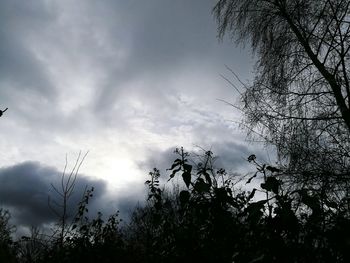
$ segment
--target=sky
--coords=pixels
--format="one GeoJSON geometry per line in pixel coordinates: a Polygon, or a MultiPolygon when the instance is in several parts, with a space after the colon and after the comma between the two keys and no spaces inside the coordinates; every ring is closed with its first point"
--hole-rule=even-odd
{"type": "Polygon", "coordinates": [[[240,114],[221,100],[233,103],[238,101],[237,92],[221,75],[225,76],[242,89],[225,65],[230,67],[243,81],[249,82],[253,73],[253,58],[248,48],[235,45],[231,39],[218,40],[217,35],[217,26],[211,10],[216,1],[210,0],[100,0],[1,0],[0,8],[0,108],[9,108],[0,119],[1,136],[0,141],[0,205],[10,210],[17,225],[24,227],[32,225],[43,226],[53,221],[55,216],[47,208],[47,196],[54,196],[51,185],[59,183],[67,159],[67,172],[71,171],[79,153],[88,153],[79,171],[77,193],[87,185],[96,187],[92,206],[107,213],[116,209],[126,211],[144,197],[147,174],[154,167],[160,167],[162,175],[167,176],[166,170],[176,156],[172,154],[175,147],[183,146],[190,151],[202,148],[212,150],[219,158],[219,163],[243,172],[247,167],[246,156],[263,151],[259,147],[246,141],[244,132],[236,124],[241,118],[240,114]]]}

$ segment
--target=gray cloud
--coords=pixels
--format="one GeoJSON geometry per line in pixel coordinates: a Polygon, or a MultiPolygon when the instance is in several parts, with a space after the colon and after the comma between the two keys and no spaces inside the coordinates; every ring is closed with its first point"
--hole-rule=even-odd
{"type": "MultiPolygon", "coordinates": [[[[56,221],[58,218],[49,207],[48,202],[48,197],[50,197],[52,207],[60,213],[61,209],[53,203],[56,202],[62,205],[62,201],[57,193],[53,189],[51,184],[55,186],[60,191],[62,174],[54,168],[44,166],[36,162],[26,162],[0,169],[0,195],[1,205],[9,209],[12,213],[15,219],[16,225],[34,226],[38,226],[56,221]]],[[[101,180],[91,179],[78,174],[74,192],[69,200],[68,206],[71,216],[76,210],[77,205],[81,199],[86,186],[95,188],[94,196],[90,204],[91,210],[96,212],[99,208],[99,199],[103,196],[106,189],[106,183],[101,180]]]]}
{"type": "Polygon", "coordinates": [[[104,1],[84,0],[71,1],[59,0],[50,1],[38,0],[2,0],[0,6],[0,107],[10,107],[1,120],[3,141],[0,141],[0,147],[7,151],[0,154],[5,165],[20,164],[0,170],[0,181],[8,184],[7,189],[1,184],[5,194],[0,194],[0,202],[13,209],[19,224],[40,224],[54,219],[53,215],[47,213],[47,197],[50,193],[50,182],[58,182],[59,174],[56,168],[45,167],[38,163],[20,163],[25,160],[35,160],[57,167],[61,166],[60,159],[65,153],[88,149],[98,158],[89,159],[84,173],[100,178],[108,178],[116,184],[133,181],[141,184],[124,187],[119,193],[107,192],[104,182],[81,176],[81,188],[87,183],[97,186],[93,209],[97,208],[106,214],[119,208],[125,211],[145,195],[143,180],[149,169],[156,166],[164,170],[173,162],[173,145],[184,146],[190,150],[196,145],[213,149],[224,166],[229,165],[242,169],[242,155],[251,151],[244,146],[243,138],[232,124],[226,120],[236,115],[217,99],[234,99],[231,88],[218,76],[226,71],[224,64],[233,65],[234,71],[244,79],[250,78],[251,60],[249,51],[234,48],[229,41],[217,42],[216,24],[210,12],[214,2],[210,0],[160,0],[140,1],[108,0],[104,1]],[[27,183],[22,185],[18,178],[27,183]]]}
{"type": "MultiPolygon", "coordinates": [[[[232,60],[226,57],[233,48],[226,42],[219,45],[216,36],[216,26],[211,14],[212,1],[151,1],[147,2],[133,1],[83,1],[69,4],[63,1],[49,3],[42,1],[30,1],[24,5],[18,1],[1,1],[4,22],[0,28],[4,40],[0,46],[0,52],[4,58],[0,63],[0,68],[3,75],[0,80],[1,90],[7,96],[2,96],[0,103],[9,106],[14,113],[13,117],[30,127],[32,123],[47,133],[65,133],[70,126],[69,133],[92,129],[96,130],[107,127],[117,128],[131,126],[136,116],[154,122],[160,121],[172,125],[173,119],[164,119],[164,114],[182,114],[183,110],[175,112],[181,105],[174,98],[180,94],[186,93],[200,101],[205,97],[212,99],[210,89],[216,89],[214,85],[203,85],[208,78],[218,77],[220,71],[216,68],[232,60]],[[82,83],[77,87],[74,83],[77,78],[82,80],[92,78],[92,88],[82,83]],[[64,108],[65,103],[74,108],[70,111],[64,108]],[[158,108],[162,108],[163,115],[158,115],[158,108]],[[142,110],[134,104],[141,104],[142,110]],[[145,108],[147,116],[142,115],[145,108]]],[[[241,62],[246,53],[235,53],[241,62]]],[[[217,98],[224,98],[227,94],[217,94],[217,98]]]]}
{"type": "MultiPolygon", "coordinates": [[[[173,100],[179,93],[202,94],[199,99],[210,93],[207,89],[216,89],[214,85],[204,85],[207,78],[218,78],[219,72],[218,68],[231,61],[226,55],[234,50],[231,45],[225,42],[220,44],[216,38],[216,26],[211,14],[212,1],[171,1],[167,0],[142,2],[134,1],[114,1],[110,3],[110,9],[115,10],[115,19],[108,20],[107,26],[111,42],[116,43],[115,51],[110,54],[119,54],[118,51],[125,51],[126,57],[122,62],[123,67],[119,67],[121,59],[117,56],[110,56],[109,61],[104,65],[107,70],[107,77],[100,87],[95,103],[95,109],[101,118],[110,123],[116,123],[114,120],[127,119],[134,110],[131,101],[141,103],[144,108],[149,109],[150,113],[157,115],[157,109],[162,107],[162,110],[172,109],[172,113],[176,113],[176,109],[179,105],[173,100]],[[121,36],[120,31],[125,33],[121,36]],[[191,83],[188,78],[192,78],[191,83]]],[[[234,53],[237,60],[243,61],[250,58],[245,52],[234,53]]],[[[246,77],[242,62],[237,70],[246,77]]],[[[108,11],[100,8],[101,15],[108,11]]]]}
{"type": "Polygon", "coordinates": [[[18,91],[25,92],[31,91],[38,93],[36,95],[53,97],[52,91],[53,86],[49,79],[45,68],[35,56],[32,51],[28,41],[29,34],[39,30],[45,26],[48,20],[52,18],[51,16],[39,1],[30,2],[14,1],[1,1],[0,6],[0,36],[2,40],[0,47],[0,57],[1,55],[0,72],[1,95],[0,103],[8,103],[9,99],[13,98],[10,102],[16,102],[16,99],[11,96],[12,92],[18,91]]]}
{"type": "MultiPolygon", "coordinates": [[[[209,143],[204,143],[201,145],[192,145],[183,149],[190,154],[188,159],[192,165],[198,164],[198,162],[202,162],[202,158],[205,154],[205,152],[210,150],[215,158],[214,164],[214,168],[218,169],[222,168],[225,169],[228,174],[236,176],[237,181],[238,180],[242,179],[250,174],[255,173],[256,169],[255,165],[248,162],[248,155],[255,154],[259,163],[271,164],[271,159],[273,159],[273,153],[270,157],[268,148],[263,149],[254,145],[250,145],[246,142],[242,141],[240,142],[237,140],[214,140],[209,143]]],[[[173,151],[177,148],[180,148],[180,145],[175,145],[165,150],[150,150],[148,159],[138,163],[141,170],[146,171],[151,171],[155,168],[159,169],[161,176],[160,180],[164,185],[171,186],[171,183],[167,182],[171,173],[168,169],[170,168],[175,159],[180,157],[173,151]]],[[[175,177],[175,184],[179,182],[175,177]]]]}

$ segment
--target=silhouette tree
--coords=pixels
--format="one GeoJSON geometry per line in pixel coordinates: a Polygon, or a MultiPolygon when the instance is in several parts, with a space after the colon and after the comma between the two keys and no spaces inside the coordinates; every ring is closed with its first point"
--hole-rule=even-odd
{"type": "MultiPolygon", "coordinates": [[[[67,175],[67,167],[68,163],[66,155],[65,166],[61,177],[61,181],[59,186],[51,185],[54,192],[57,196],[55,201],[49,195],[48,200],[48,204],[51,211],[56,215],[59,220],[58,227],[54,234],[55,238],[57,235],[57,241],[60,248],[62,248],[66,237],[71,234],[71,230],[72,222],[69,221],[69,217],[71,217],[74,215],[69,214],[69,202],[72,195],[75,189],[78,173],[80,168],[88,153],[87,151],[82,157],[80,152],[73,167],[67,175]]],[[[83,198],[84,198],[87,191],[85,188],[83,198]]],[[[85,206],[82,208],[85,209],[85,206]]]]}
{"type": "Polygon", "coordinates": [[[15,230],[15,227],[11,225],[9,221],[10,219],[10,213],[6,210],[0,208],[0,261],[3,262],[15,262],[15,251],[12,240],[11,235],[15,230]]]}
{"type": "Polygon", "coordinates": [[[294,175],[288,178],[294,183],[312,184],[316,181],[319,185],[328,190],[340,187],[341,192],[349,182],[350,152],[350,99],[349,68],[350,32],[349,9],[350,1],[340,0],[322,0],[318,1],[308,0],[219,0],[213,10],[218,22],[218,32],[221,39],[227,32],[240,43],[248,42],[257,56],[257,72],[252,85],[246,85],[241,97],[243,103],[242,110],[246,117],[244,124],[250,130],[258,129],[266,141],[277,146],[280,160],[288,164],[289,174],[294,175]]]}

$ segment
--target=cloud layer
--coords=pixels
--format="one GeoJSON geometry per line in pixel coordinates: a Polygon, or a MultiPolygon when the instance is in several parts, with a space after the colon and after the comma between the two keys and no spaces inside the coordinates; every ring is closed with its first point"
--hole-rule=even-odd
{"type": "Polygon", "coordinates": [[[167,161],[157,157],[178,146],[184,146],[189,150],[196,149],[195,145],[213,149],[219,155],[223,155],[221,163],[242,170],[241,160],[246,153],[256,151],[254,147],[244,145],[244,136],[231,120],[240,118],[239,113],[218,100],[236,101],[236,93],[219,75],[231,75],[225,68],[225,64],[230,65],[243,80],[250,79],[252,59],[248,51],[234,47],[226,40],[219,42],[216,37],[216,25],[211,13],[214,2],[210,0],[160,0],[140,1],[46,0],[25,1],[15,0],[3,0],[0,4],[0,107],[9,107],[8,111],[0,120],[2,135],[0,157],[3,165],[0,180],[7,185],[0,197],[2,204],[16,209],[16,219],[21,224],[30,217],[30,224],[41,224],[54,218],[45,211],[50,182],[56,182],[57,173],[64,167],[64,157],[67,152],[71,160],[78,151],[91,150],[80,171],[94,179],[82,179],[81,184],[92,183],[104,193],[97,197],[101,200],[107,196],[104,202],[114,209],[113,200],[118,200],[120,206],[127,207],[144,194],[143,182],[150,166],[164,166],[167,161]]]}

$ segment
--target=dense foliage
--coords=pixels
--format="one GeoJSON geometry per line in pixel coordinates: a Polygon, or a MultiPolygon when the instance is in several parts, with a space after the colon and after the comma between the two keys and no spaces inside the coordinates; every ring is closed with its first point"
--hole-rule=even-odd
{"type": "Polygon", "coordinates": [[[200,157],[194,157],[180,148],[175,151],[177,158],[171,166],[169,180],[180,176],[184,182],[171,191],[160,184],[160,171],[155,169],[149,174],[151,178],[145,182],[148,188],[148,199],[146,205],[135,208],[129,222],[121,225],[117,213],[103,221],[100,212],[95,219],[89,219],[86,213],[89,200],[92,196],[93,189],[87,191],[77,208],[77,213],[62,243],[59,234],[49,236],[41,235],[35,230],[32,235],[13,242],[10,235],[13,230],[9,225],[9,214],[2,209],[0,216],[0,258],[1,262],[182,262],[350,262],[350,231],[349,198],[330,200],[314,189],[302,188],[291,191],[284,187],[283,178],[283,169],[259,163],[255,155],[251,155],[248,159],[256,168],[256,172],[245,178],[245,182],[236,183],[238,178],[229,174],[223,169],[215,169],[213,152],[207,151],[200,157]],[[244,191],[248,186],[251,191],[244,191]]]}
{"type": "Polygon", "coordinates": [[[324,188],[331,194],[335,192],[347,192],[350,179],[350,146],[349,142],[350,134],[350,59],[350,1],[343,0],[218,0],[214,10],[220,37],[228,34],[239,43],[248,44],[256,54],[256,70],[251,84],[243,84],[244,88],[240,93],[241,106],[237,105],[244,114],[245,118],[242,124],[255,134],[259,134],[266,142],[275,146],[280,160],[286,164],[291,186],[308,184],[311,188],[313,184],[328,185],[324,188]]]}

